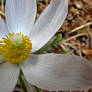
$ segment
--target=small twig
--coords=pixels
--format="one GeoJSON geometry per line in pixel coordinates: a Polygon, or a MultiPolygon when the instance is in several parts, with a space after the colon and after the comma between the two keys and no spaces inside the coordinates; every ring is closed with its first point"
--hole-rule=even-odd
{"type": "Polygon", "coordinates": [[[90,40],[89,44],[91,48],[92,40],[92,34],[89,30],[89,27],[87,31],[89,35],[89,42],[90,40]]]}
{"type": "Polygon", "coordinates": [[[65,48],[64,44],[60,44],[60,45],[64,51],[68,51],[66,47],[65,48]]]}
{"type": "Polygon", "coordinates": [[[4,0],[1,0],[1,7],[3,13],[4,11],[4,0]]]}
{"type": "Polygon", "coordinates": [[[81,52],[81,46],[79,41],[78,41],[79,53],[80,57],[82,57],[82,52],[81,54],[82,50],[81,52]]]}
{"type": "Polygon", "coordinates": [[[63,44],[68,41],[81,36],[87,36],[89,34],[87,33],[80,33],[82,34],[78,34],[74,36],[70,37],[65,40],[64,40],[59,44],[63,44]]]}
{"type": "Polygon", "coordinates": [[[75,32],[86,27],[90,25],[92,25],[92,22],[88,22],[90,23],[87,23],[83,25],[81,25],[81,26],[74,29],[67,33],[69,33],[75,32]]]}
{"type": "Polygon", "coordinates": [[[75,49],[77,48],[73,45],[69,43],[66,43],[64,44],[74,49],[75,49]]]}
{"type": "Polygon", "coordinates": [[[5,17],[5,13],[1,11],[0,12],[0,16],[1,14],[4,18],[5,17]]]}

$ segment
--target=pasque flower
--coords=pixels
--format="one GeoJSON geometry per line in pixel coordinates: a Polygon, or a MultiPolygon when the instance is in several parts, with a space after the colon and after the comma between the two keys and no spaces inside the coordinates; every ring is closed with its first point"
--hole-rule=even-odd
{"type": "Polygon", "coordinates": [[[51,54],[35,55],[31,53],[35,52],[45,45],[58,30],[64,21],[66,17],[68,9],[68,0],[51,0],[50,4],[48,6],[42,13],[36,22],[33,21],[35,21],[36,11],[36,0],[6,0],[5,10],[6,18],[6,24],[0,16],[0,20],[0,69],[0,92],[12,92],[16,84],[18,77],[20,69],[21,69],[26,79],[29,83],[37,86],[44,89],[53,90],[60,90],[62,89],[67,90],[71,90],[86,89],[92,87],[92,64],[84,58],[81,58],[77,56],[55,54],[51,54]],[[2,62],[5,61],[4,63],[2,62]]]}

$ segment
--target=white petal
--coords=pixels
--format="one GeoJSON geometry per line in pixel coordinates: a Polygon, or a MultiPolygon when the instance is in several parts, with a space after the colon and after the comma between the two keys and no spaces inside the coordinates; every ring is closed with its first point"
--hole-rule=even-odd
{"type": "Polygon", "coordinates": [[[1,38],[5,36],[5,35],[9,33],[5,24],[3,19],[2,19],[0,15],[0,41],[1,39],[1,38]]]}
{"type": "Polygon", "coordinates": [[[81,58],[77,56],[65,55],[48,54],[43,54],[45,55],[34,55],[30,56],[30,58],[22,64],[21,63],[21,67],[25,76],[29,83],[30,82],[32,84],[37,86],[41,88],[47,89],[52,91],[55,90],[80,90],[87,89],[92,87],[92,64],[85,59],[81,58]]]}
{"type": "Polygon", "coordinates": [[[28,35],[31,30],[34,23],[35,18],[36,14],[36,0],[6,0],[6,8],[5,6],[6,20],[7,24],[10,31],[11,32],[21,32],[26,35],[28,35]]]}
{"type": "Polygon", "coordinates": [[[34,26],[33,25],[33,29],[31,33],[30,32],[30,37],[32,41],[33,47],[32,52],[33,52],[39,49],[48,42],[51,38],[58,30],[63,23],[66,17],[68,9],[68,0],[51,0],[51,1],[50,5],[46,8],[38,19],[34,26]]]}
{"type": "Polygon", "coordinates": [[[19,73],[19,67],[17,65],[6,63],[2,64],[0,64],[0,92],[12,92],[17,82],[18,77],[19,73]]]}

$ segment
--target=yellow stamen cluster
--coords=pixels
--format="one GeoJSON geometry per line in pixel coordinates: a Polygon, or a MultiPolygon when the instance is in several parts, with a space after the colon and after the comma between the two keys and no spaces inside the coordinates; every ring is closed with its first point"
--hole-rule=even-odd
{"type": "Polygon", "coordinates": [[[3,38],[2,37],[2,41],[0,41],[0,54],[2,55],[6,62],[14,63],[18,63],[22,62],[30,55],[32,47],[32,44],[29,37],[28,37],[24,35],[20,33],[22,32],[18,33],[14,34],[15,33],[10,33],[3,38]]]}

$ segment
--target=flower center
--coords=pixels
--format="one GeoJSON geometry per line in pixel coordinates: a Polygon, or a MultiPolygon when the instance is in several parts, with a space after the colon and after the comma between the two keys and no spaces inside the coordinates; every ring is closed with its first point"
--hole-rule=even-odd
{"type": "Polygon", "coordinates": [[[21,35],[21,31],[20,33],[15,33],[17,34],[11,33],[10,33],[4,37],[3,37],[1,42],[0,40],[0,54],[2,55],[6,62],[15,63],[19,63],[24,61],[30,54],[31,53],[32,45],[30,38],[22,34],[21,35]]]}

